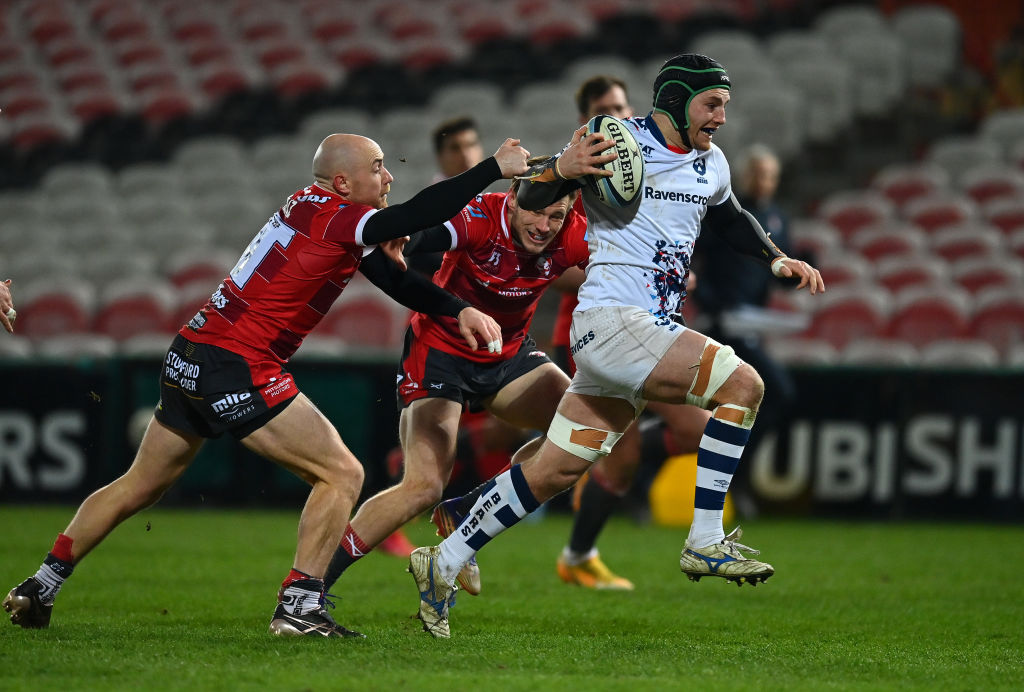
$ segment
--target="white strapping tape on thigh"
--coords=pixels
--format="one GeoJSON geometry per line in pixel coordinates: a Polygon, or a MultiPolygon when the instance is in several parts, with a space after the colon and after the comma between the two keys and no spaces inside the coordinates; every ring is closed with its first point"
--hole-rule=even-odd
{"type": "Polygon", "coordinates": [[[547,433],[547,438],[553,443],[562,449],[591,463],[595,462],[608,455],[622,434],[579,424],[569,420],[556,411],[547,433]]]}
{"type": "Polygon", "coordinates": [[[686,396],[686,403],[708,410],[710,402],[719,389],[732,374],[743,362],[735,353],[732,347],[720,344],[709,338],[705,343],[694,380],[686,396]]]}

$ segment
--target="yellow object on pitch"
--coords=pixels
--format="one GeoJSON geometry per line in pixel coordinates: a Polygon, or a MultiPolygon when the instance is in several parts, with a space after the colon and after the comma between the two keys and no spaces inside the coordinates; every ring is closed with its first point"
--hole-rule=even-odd
{"type": "MultiPolygon", "coordinates": [[[[692,523],[697,462],[697,454],[689,454],[669,457],[655,478],[649,493],[649,502],[654,522],[660,525],[688,527],[692,523]]],[[[727,494],[724,507],[723,523],[727,524],[733,521],[735,514],[731,498],[727,494]]]]}

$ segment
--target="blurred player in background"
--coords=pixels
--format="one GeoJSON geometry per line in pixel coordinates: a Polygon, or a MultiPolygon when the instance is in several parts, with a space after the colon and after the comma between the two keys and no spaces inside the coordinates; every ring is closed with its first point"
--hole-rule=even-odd
{"type": "MultiPolygon", "coordinates": [[[[397,528],[440,501],[453,469],[459,425],[463,409],[486,410],[509,424],[527,430],[545,430],[554,416],[556,404],[569,383],[568,377],[539,350],[527,331],[544,289],[569,267],[585,265],[589,256],[585,238],[586,220],[571,210],[577,191],[570,191],[535,212],[519,208],[517,196],[521,181],[516,179],[507,193],[482,194],[447,223],[419,234],[411,244],[416,251],[445,251],[444,264],[435,279],[439,285],[462,299],[476,302],[501,325],[503,349],[500,354],[478,353],[464,346],[450,318],[415,315],[408,331],[396,386],[401,412],[399,431],[404,458],[404,474],[400,483],[365,501],[347,526],[324,579],[328,590],[343,572],[397,528]]],[[[601,154],[611,143],[601,143],[567,169],[581,175],[599,171],[594,165],[609,162],[615,154],[601,154]]],[[[459,580],[470,594],[480,593],[479,570],[471,562],[459,580]]]]}
{"type": "Polygon", "coordinates": [[[13,324],[16,314],[10,289],[12,279],[7,279],[0,283],[0,323],[9,334],[14,332],[13,324]]]}
{"type": "Polygon", "coordinates": [[[432,133],[433,146],[439,171],[435,178],[435,182],[460,174],[478,164],[485,157],[476,121],[470,116],[461,116],[441,122],[432,133]]]}
{"type": "MultiPolygon", "coordinates": [[[[704,220],[713,232],[724,234],[740,252],[761,258],[777,276],[798,276],[812,294],[825,290],[819,272],[805,263],[787,257],[769,240],[755,219],[741,208],[731,190],[728,162],[711,138],[724,123],[731,85],[723,66],[706,56],[686,53],[666,61],[654,81],[654,110],[649,117],[627,121],[646,161],[643,187],[633,205],[621,210],[601,203],[584,187],[591,259],[573,318],[572,337],[577,370],[538,452],[494,478],[462,523],[440,545],[413,551],[409,567],[419,590],[419,618],[434,637],[450,637],[448,614],[456,591],[455,578],[467,561],[494,537],[576,482],[593,464],[607,455],[650,400],[693,405],[712,412],[699,446],[693,523],[680,558],[680,569],[694,580],[713,575],[754,585],[775,573],[771,565],[744,556],[738,529],[726,536],[722,522],[724,499],[756,416],[764,385],[754,368],[737,358],[732,349],[681,325],[680,312],[693,246],[704,220]]],[[[524,208],[540,209],[582,184],[565,166],[577,158],[578,141],[553,160],[533,169],[518,199],[524,208]]]]}
{"type": "MultiPolygon", "coordinates": [[[[729,343],[739,357],[755,368],[765,383],[765,392],[757,422],[752,430],[748,446],[753,449],[764,435],[785,420],[795,401],[796,386],[789,372],[768,353],[759,329],[735,325],[727,330],[724,318],[728,315],[737,316],[744,310],[758,311],[767,308],[773,291],[786,282],[771,275],[750,258],[739,255],[719,234],[707,233],[701,236],[693,257],[701,278],[695,298],[703,313],[712,319],[707,335],[713,339],[729,343]],[[749,269],[737,272],[737,265],[749,269]]],[[[748,149],[741,164],[737,198],[744,209],[750,212],[783,253],[790,249],[787,216],[775,201],[781,170],[780,161],[772,150],[763,145],[754,145],[748,149]]],[[[749,516],[756,511],[746,470],[741,470],[734,481],[735,499],[741,512],[749,516]]]]}
{"type": "Polygon", "coordinates": [[[300,519],[294,566],[282,584],[269,630],[281,636],[362,636],[337,624],[327,611],[322,577],[361,488],[364,471],[333,426],[299,390],[283,366],[328,310],[357,269],[408,307],[450,317],[473,351],[478,334],[491,350],[500,350],[500,328],[486,316],[412,272],[403,272],[383,255],[401,244],[374,253],[375,246],[448,219],[476,194],[497,179],[525,172],[528,153],[514,140],[507,140],[495,155],[463,175],[427,188],[405,204],[387,207],[391,177],[378,144],[358,135],[334,134],[323,140],[313,159],[314,183],[292,195],[261,229],[208,302],[176,336],[166,356],[160,382],[161,399],[128,472],[87,497],[36,573],[10,591],[3,603],[13,623],[28,628],[48,627],[55,597],[75,566],[122,521],[156,502],[187,468],[205,440],[228,432],[249,449],[281,465],[313,486],[300,519]]]}

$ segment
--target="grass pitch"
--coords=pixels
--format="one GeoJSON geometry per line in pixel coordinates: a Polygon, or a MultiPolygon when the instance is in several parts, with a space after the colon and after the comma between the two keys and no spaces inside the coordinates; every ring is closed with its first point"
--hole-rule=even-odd
{"type": "MultiPolygon", "coordinates": [[[[568,534],[568,517],[557,516],[519,526],[494,541],[480,556],[484,594],[475,598],[461,593],[452,614],[452,640],[432,640],[411,617],[417,606],[416,590],[402,560],[372,553],[339,581],[338,621],[367,634],[367,640],[281,640],[266,633],[278,586],[291,564],[297,513],[150,510],[126,522],[80,566],[59,597],[50,630],[28,631],[0,622],[1,689],[287,690],[432,689],[756,690],[983,690],[1024,688],[1024,528],[1016,526],[851,523],[761,520],[745,525],[747,538],[778,571],[764,586],[739,588],[715,578],[691,584],[677,569],[684,531],[612,521],[601,540],[603,556],[612,568],[637,583],[634,593],[600,593],[563,585],[554,574],[554,560],[568,534]]],[[[0,508],[0,587],[5,591],[32,573],[73,511],[69,508],[0,508]]],[[[421,519],[408,529],[413,541],[433,544],[432,525],[421,519]]]]}

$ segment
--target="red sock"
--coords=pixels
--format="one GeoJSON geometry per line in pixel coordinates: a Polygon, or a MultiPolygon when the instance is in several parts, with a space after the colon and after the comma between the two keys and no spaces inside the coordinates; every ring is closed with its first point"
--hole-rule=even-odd
{"type": "Polygon", "coordinates": [[[340,545],[353,561],[357,560],[366,555],[371,549],[354,531],[349,523],[345,528],[340,545]]]}
{"type": "Polygon", "coordinates": [[[292,583],[299,580],[316,579],[311,575],[307,574],[292,567],[288,575],[282,583],[282,589],[287,588],[292,583]]]}
{"type": "Polygon", "coordinates": [[[74,563],[72,552],[72,547],[73,539],[62,533],[59,534],[51,551],[53,556],[62,561],[70,564],[74,563]]]}

